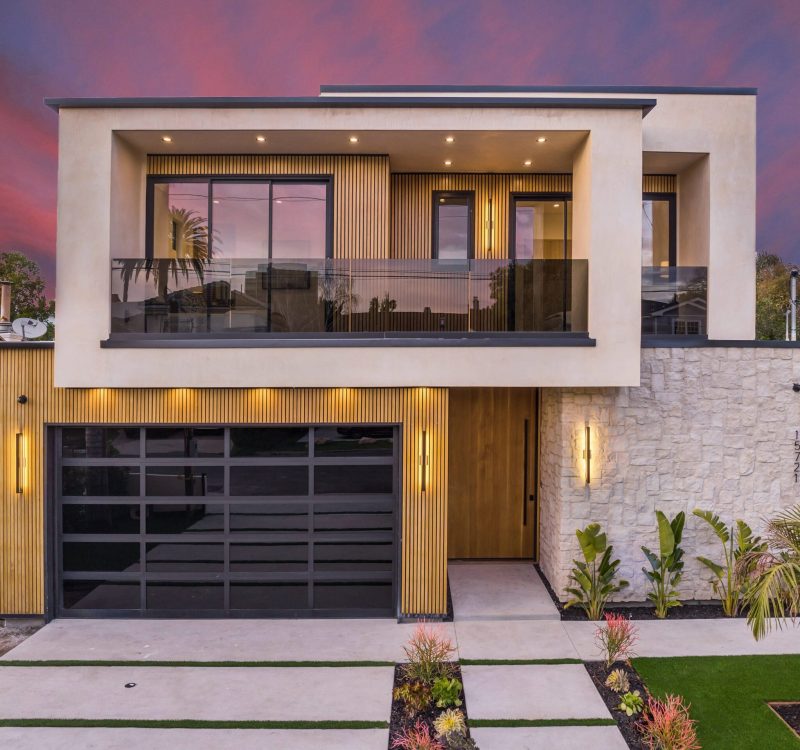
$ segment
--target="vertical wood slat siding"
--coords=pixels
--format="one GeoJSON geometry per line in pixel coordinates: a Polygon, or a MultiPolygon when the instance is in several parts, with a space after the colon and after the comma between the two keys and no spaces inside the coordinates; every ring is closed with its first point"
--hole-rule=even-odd
{"type": "Polygon", "coordinates": [[[391,258],[430,258],[432,249],[432,195],[434,191],[475,191],[475,258],[508,258],[509,195],[515,192],[548,193],[572,192],[572,178],[571,174],[518,174],[428,173],[423,174],[395,173],[391,175],[391,258]]]}
{"type": "Polygon", "coordinates": [[[148,174],[171,175],[333,175],[333,255],[340,258],[388,258],[389,204],[389,160],[387,156],[333,155],[149,155],[147,164],[148,174]]]}
{"type": "Polygon", "coordinates": [[[676,185],[677,183],[676,176],[667,174],[659,175],[653,175],[647,174],[643,176],[643,192],[672,193],[676,192],[676,185]]]}
{"type": "Polygon", "coordinates": [[[53,349],[19,348],[0,349],[0,519],[0,615],[44,613],[45,424],[182,424],[385,423],[401,425],[401,514],[402,532],[400,570],[401,612],[405,614],[440,614],[446,612],[448,390],[443,388],[301,389],[58,389],[53,387],[53,349]],[[15,493],[16,431],[24,433],[29,461],[23,495],[15,493]],[[420,452],[422,429],[427,432],[429,462],[427,492],[420,491],[421,469],[420,452]],[[20,406],[15,399],[22,394],[28,395],[28,403],[20,406]]]}

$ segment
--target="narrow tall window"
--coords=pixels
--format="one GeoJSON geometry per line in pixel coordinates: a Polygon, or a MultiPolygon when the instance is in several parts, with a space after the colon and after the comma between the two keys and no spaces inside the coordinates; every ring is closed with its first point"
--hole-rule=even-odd
{"type": "Polygon", "coordinates": [[[468,260],[473,257],[474,229],[473,216],[474,192],[433,192],[433,257],[442,260],[468,260]]]}
{"type": "Polygon", "coordinates": [[[676,240],[676,203],[674,194],[660,193],[644,193],[642,204],[642,267],[673,267],[677,265],[676,240]]]}

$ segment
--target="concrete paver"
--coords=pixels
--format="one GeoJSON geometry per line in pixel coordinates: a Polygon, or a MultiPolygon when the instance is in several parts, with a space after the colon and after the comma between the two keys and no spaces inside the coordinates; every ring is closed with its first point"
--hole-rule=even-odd
{"type": "MultiPolygon", "coordinates": [[[[0,659],[21,660],[144,660],[165,661],[400,661],[404,659],[403,647],[414,630],[414,624],[398,624],[394,619],[272,620],[229,620],[61,619],[50,623],[0,659]]],[[[451,639],[455,640],[453,625],[445,623],[440,626],[451,639]]]]}
{"type": "Polygon", "coordinates": [[[559,614],[532,563],[506,562],[451,562],[448,568],[448,572],[455,616],[455,620],[542,619],[559,620],[559,614]]]}
{"type": "Polygon", "coordinates": [[[2,667],[0,671],[0,718],[162,719],[188,719],[242,721],[249,720],[347,720],[388,721],[390,717],[393,667],[338,668],[65,667],[2,667]],[[134,688],[125,688],[126,683],[136,683],[134,688]]]}
{"type": "Polygon", "coordinates": [[[470,719],[565,719],[610,718],[609,711],[582,664],[557,665],[463,666],[462,671],[466,701],[470,719]]]}
{"type": "Polygon", "coordinates": [[[63,750],[67,748],[79,748],[83,750],[129,750],[133,748],[146,748],[153,750],[272,750],[385,750],[388,744],[388,729],[354,730],[230,730],[95,728],[0,728],[0,746],[20,750],[63,750]]]}
{"type": "Polygon", "coordinates": [[[462,659],[490,660],[509,659],[517,660],[579,658],[578,654],[561,622],[538,620],[503,620],[499,621],[457,621],[456,626],[459,654],[462,659]]]}
{"type": "Polygon", "coordinates": [[[474,729],[470,732],[481,750],[585,750],[590,747],[594,750],[627,750],[627,744],[616,727],[610,726],[591,727],[567,726],[561,727],[480,728],[474,729]]]}

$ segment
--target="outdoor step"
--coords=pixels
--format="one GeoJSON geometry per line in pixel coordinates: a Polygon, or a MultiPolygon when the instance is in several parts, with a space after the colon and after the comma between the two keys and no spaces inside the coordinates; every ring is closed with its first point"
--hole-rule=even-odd
{"type": "Polygon", "coordinates": [[[610,718],[610,713],[582,664],[559,664],[561,665],[462,666],[466,702],[470,719],[506,719],[532,720],[610,718]]]}
{"type": "Polygon", "coordinates": [[[150,750],[173,750],[184,748],[195,750],[264,750],[270,748],[286,750],[387,750],[389,729],[341,730],[235,730],[93,728],[0,728],[0,746],[22,750],[63,750],[67,748],[93,748],[99,750],[127,750],[146,747],[150,750]]]}
{"type": "Polygon", "coordinates": [[[570,726],[552,727],[480,728],[473,729],[471,733],[481,750],[585,750],[590,747],[594,750],[627,750],[627,744],[617,728],[613,726],[570,726]]]}
{"type": "Polygon", "coordinates": [[[312,721],[389,721],[394,667],[313,668],[309,667],[270,668],[250,667],[132,667],[0,667],[0,718],[126,719],[132,720],[281,721],[307,720],[312,721]],[[135,683],[135,687],[125,688],[127,683],[135,683]]]}

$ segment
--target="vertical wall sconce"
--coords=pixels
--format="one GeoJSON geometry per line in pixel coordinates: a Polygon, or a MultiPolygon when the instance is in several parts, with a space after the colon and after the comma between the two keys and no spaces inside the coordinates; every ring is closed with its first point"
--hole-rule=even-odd
{"type": "Polygon", "coordinates": [[[421,481],[420,486],[422,492],[426,492],[427,488],[428,456],[427,435],[427,431],[423,429],[421,436],[421,452],[420,456],[421,476],[421,481]]]}
{"type": "Polygon", "coordinates": [[[487,246],[487,255],[491,256],[493,252],[494,226],[493,199],[490,195],[488,201],[488,214],[487,227],[488,231],[487,246]]]}
{"type": "Polygon", "coordinates": [[[583,453],[585,464],[585,484],[589,485],[591,481],[591,460],[592,456],[591,445],[591,429],[588,421],[585,425],[585,447],[583,453]]]}
{"type": "Polygon", "coordinates": [[[16,490],[17,494],[22,494],[24,489],[24,476],[26,468],[25,442],[23,433],[17,431],[16,436],[16,490]]]}

